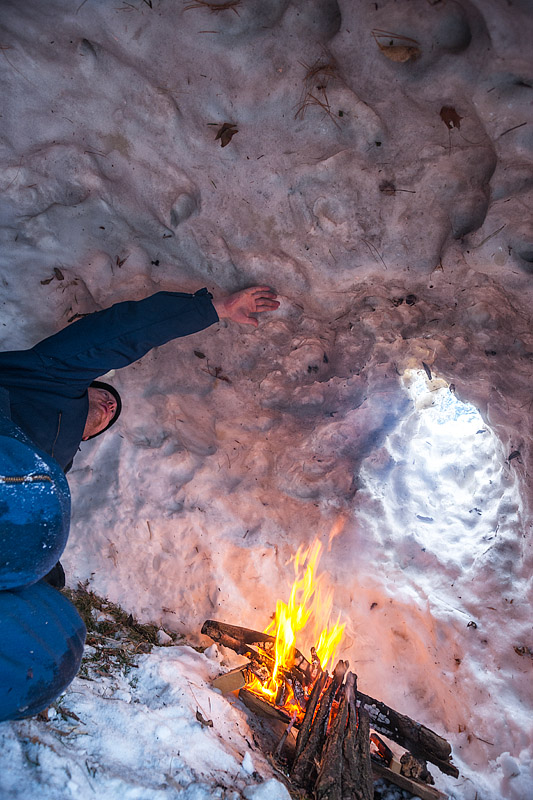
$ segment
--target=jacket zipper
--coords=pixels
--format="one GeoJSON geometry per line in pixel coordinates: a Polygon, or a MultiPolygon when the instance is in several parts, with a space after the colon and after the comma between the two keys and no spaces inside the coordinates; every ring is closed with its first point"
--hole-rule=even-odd
{"type": "Polygon", "coordinates": [[[0,483],[14,484],[18,484],[26,482],[35,482],[44,481],[51,482],[52,480],[50,476],[45,474],[34,474],[36,475],[18,476],[0,476],[0,483]]]}

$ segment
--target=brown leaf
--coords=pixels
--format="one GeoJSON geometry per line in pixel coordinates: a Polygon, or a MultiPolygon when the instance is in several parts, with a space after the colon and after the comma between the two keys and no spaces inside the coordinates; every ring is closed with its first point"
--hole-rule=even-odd
{"type": "Polygon", "coordinates": [[[530,657],[533,657],[533,652],[529,647],[525,646],[514,646],[514,650],[518,655],[522,656],[526,655],[530,657]]]}
{"type": "Polygon", "coordinates": [[[64,280],[64,276],[60,269],[56,267],[54,267],[54,274],[57,279],[57,280],[61,281],[64,280]]]}
{"type": "Polygon", "coordinates": [[[386,195],[391,196],[396,193],[396,189],[394,184],[390,181],[382,181],[379,186],[379,190],[386,195]]]}
{"type": "Polygon", "coordinates": [[[215,140],[220,139],[222,148],[223,147],[227,146],[231,140],[234,134],[238,132],[236,125],[232,123],[224,123],[219,129],[216,135],[215,140]]]}
{"type": "Polygon", "coordinates": [[[415,60],[421,55],[421,51],[419,47],[416,39],[392,32],[379,29],[373,29],[372,35],[381,51],[389,60],[399,63],[404,63],[410,60],[415,60]]]}
{"type": "Polygon", "coordinates": [[[397,63],[404,63],[412,60],[416,60],[421,54],[420,48],[415,45],[385,45],[379,42],[377,43],[382,53],[390,60],[397,63]]]}
{"type": "Polygon", "coordinates": [[[199,358],[202,359],[203,359],[206,357],[204,353],[200,351],[196,350],[194,350],[194,355],[199,358]]]}
{"type": "Polygon", "coordinates": [[[440,116],[443,121],[450,130],[454,128],[460,129],[460,122],[462,118],[453,107],[449,106],[443,106],[440,111],[440,116]]]}
{"type": "Polygon", "coordinates": [[[432,379],[432,375],[430,367],[423,361],[422,360],[422,365],[425,371],[429,381],[433,380],[432,379]]]}
{"type": "Polygon", "coordinates": [[[198,709],[197,708],[196,715],[196,719],[201,723],[202,727],[213,727],[213,721],[211,720],[206,720],[198,709]]]}
{"type": "Polygon", "coordinates": [[[54,276],[51,277],[40,281],[41,284],[44,285],[48,285],[54,278],[54,276]]]}

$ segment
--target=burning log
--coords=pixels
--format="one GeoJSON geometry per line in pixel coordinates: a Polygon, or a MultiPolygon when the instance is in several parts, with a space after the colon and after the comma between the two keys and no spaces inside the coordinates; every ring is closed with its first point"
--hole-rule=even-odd
{"type": "MultiPolygon", "coordinates": [[[[362,707],[368,712],[372,728],[410,751],[415,757],[429,761],[438,767],[441,771],[454,777],[458,777],[458,770],[451,762],[451,748],[448,742],[430,729],[358,690],[356,697],[357,706],[362,707]]],[[[250,669],[257,674],[257,669],[264,668],[266,658],[270,661],[269,651],[274,648],[275,638],[267,634],[207,619],[202,628],[202,632],[221,644],[249,657],[251,662],[250,669]],[[260,653],[254,648],[261,648],[266,654],[260,653]]],[[[290,671],[292,677],[305,685],[312,685],[312,676],[316,675],[318,668],[316,654],[312,658],[314,663],[310,664],[300,651],[296,650],[294,664],[290,671]]]]}
{"type": "Polygon", "coordinates": [[[278,708],[271,703],[243,687],[239,693],[239,697],[248,708],[254,713],[264,717],[268,717],[288,723],[292,717],[285,711],[278,708]]]}
{"type": "Polygon", "coordinates": [[[325,672],[320,674],[316,681],[308,701],[304,717],[300,727],[296,743],[295,760],[299,757],[308,740],[317,705],[329,673],[325,672]]]}
{"type": "Polygon", "coordinates": [[[326,736],[328,723],[334,698],[344,678],[348,663],[341,660],[336,666],[330,683],[319,700],[318,707],[308,738],[299,755],[294,761],[291,773],[291,779],[298,785],[308,789],[313,786],[316,776],[316,763],[320,758],[326,736]]]}
{"type": "Polygon", "coordinates": [[[451,762],[451,748],[448,742],[430,729],[356,689],[356,675],[347,672],[349,662],[339,661],[332,675],[322,670],[321,660],[314,648],[311,652],[311,664],[299,650],[291,650],[290,658],[279,659],[275,637],[249,629],[209,620],[202,627],[203,634],[247,657],[250,663],[218,679],[223,692],[240,688],[240,696],[249,708],[257,713],[284,720],[288,726],[276,750],[279,755],[292,728],[299,728],[291,772],[292,781],[314,795],[317,800],[373,800],[373,776],[380,775],[426,800],[442,800],[446,797],[427,784],[433,781],[425,762],[430,761],[442,771],[457,778],[459,772],[451,762]],[[399,760],[379,737],[380,732],[409,751],[399,760]],[[370,739],[374,743],[375,753],[370,753],[370,739]]]}
{"type": "MultiPolygon", "coordinates": [[[[206,620],[202,626],[201,633],[208,636],[216,642],[231,649],[255,662],[264,663],[266,658],[272,663],[274,657],[270,655],[274,650],[276,640],[274,636],[250,629],[212,620],[206,620]],[[259,653],[257,648],[264,652],[259,653]]],[[[290,671],[293,677],[303,684],[311,683],[314,668],[300,651],[296,649],[293,664],[290,671]]]]}

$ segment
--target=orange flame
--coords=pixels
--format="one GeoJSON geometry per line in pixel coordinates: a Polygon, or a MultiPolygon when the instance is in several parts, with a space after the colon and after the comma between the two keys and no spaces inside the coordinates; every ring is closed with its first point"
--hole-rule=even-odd
{"type": "MultiPolygon", "coordinates": [[[[275,702],[280,687],[283,683],[283,672],[290,669],[294,661],[297,635],[302,633],[307,641],[311,637],[323,670],[333,661],[337,648],[341,641],[345,625],[337,621],[331,625],[333,593],[324,589],[324,575],[317,575],[317,568],[322,548],[321,542],[317,540],[305,551],[301,546],[294,557],[295,578],[288,602],[277,600],[275,618],[264,632],[275,635],[274,666],[270,679],[264,684],[256,678],[247,688],[251,691],[266,696],[271,702],[275,702]],[[312,627],[312,634],[307,629],[312,627]]],[[[284,702],[284,707],[292,712],[299,709],[291,692],[284,702]]],[[[330,541],[340,530],[338,523],[333,529],[330,541]]]]}

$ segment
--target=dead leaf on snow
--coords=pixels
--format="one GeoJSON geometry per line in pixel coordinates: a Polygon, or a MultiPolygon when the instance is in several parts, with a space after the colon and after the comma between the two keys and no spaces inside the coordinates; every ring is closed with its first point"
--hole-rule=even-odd
{"type": "Polygon", "coordinates": [[[390,60],[397,63],[405,63],[411,60],[415,60],[421,55],[421,51],[416,40],[402,35],[378,29],[373,29],[372,34],[381,52],[390,60]]]}
{"type": "Polygon", "coordinates": [[[390,181],[382,181],[379,186],[379,190],[384,194],[390,196],[395,195],[396,191],[395,184],[390,181]]]}
{"type": "Polygon", "coordinates": [[[525,646],[514,646],[514,650],[518,655],[522,656],[526,655],[533,658],[533,652],[529,647],[525,646]]]}
{"type": "Polygon", "coordinates": [[[443,121],[450,130],[454,128],[460,129],[460,122],[462,118],[457,112],[454,107],[448,106],[443,106],[440,111],[440,116],[443,121]]]}
{"type": "Polygon", "coordinates": [[[40,281],[41,285],[46,285],[50,284],[52,280],[57,279],[58,281],[62,281],[65,279],[63,274],[61,270],[59,268],[55,267],[53,268],[54,275],[46,279],[40,281]]]}
{"type": "Polygon", "coordinates": [[[213,727],[213,721],[211,720],[206,720],[198,709],[197,708],[196,715],[196,719],[201,723],[202,727],[213,727]]]}
{"type": "Polygon", "coordinates": [[[224,123],[219,129],[215,138],[215,140],[220,139],[222,148],[223,147],[227,146],[230,142],[234,134],[238,132],[236,125],[232,123],[224,123]]]}

